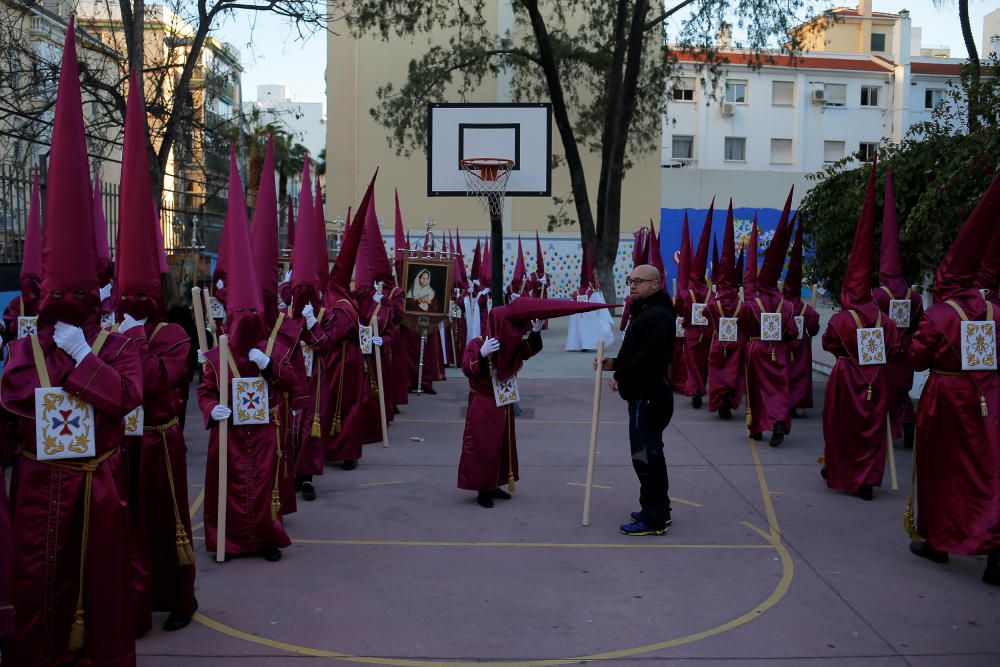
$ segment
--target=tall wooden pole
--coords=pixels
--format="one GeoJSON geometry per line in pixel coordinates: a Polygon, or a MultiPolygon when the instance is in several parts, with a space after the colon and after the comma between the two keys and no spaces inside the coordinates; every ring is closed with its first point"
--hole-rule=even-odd
{"type": "Polygon", "coordinates": [[[603,376],[602,367],[604,356],[604,341],[602,338],[598,344],[596,363],[593,410],[586,482],[582,525],[585,527],[590,525],[590,510],[596,454],[596,448],[599,420],[601,392],[603,376]]]}
{"type": "MultiPolygon", "coordinates": [[[[388,449],[389,445],[387,422],[385,386],[383,380],[383,376],[381,352],[381,346],[377,345],[373,345],[373,350],[375,361],[377,385],[378,389],[379,408],[382,432],[383,436],[383,447],[388,449]]],[[[378,337],[379,333],[377,315],[372,320],[373,337],[378,337]]]]}
{"type": "MultiPolygon", "coordinates": [[[[218,453],[218,491],[217,514],[217,540],[216,561],[220,563],[225,562],[227,523],[228,459],[228,428],[229,422],[228,418],[219,422],[218,453]]],[[[219,339],[219,385],[220,405],[228,407],[229,399],[229,358],[228,335],[222,335],[219,339]]]]}

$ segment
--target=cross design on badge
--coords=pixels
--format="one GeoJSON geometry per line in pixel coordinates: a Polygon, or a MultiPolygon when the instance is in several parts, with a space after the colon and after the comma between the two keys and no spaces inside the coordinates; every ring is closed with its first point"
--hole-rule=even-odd
{"type": "Polygon", "coordinates": [[[259,407],[259,395],[255,392],[251,391],[247,391],[243,397],[244,408],[250,410],[257,410],[259,407]]]}
{"type": "Polygon", "coordinates": [[[72,435],[74,430],[80,428],[80,415],[74,415],[74,410],[58,410],[59,416],[52,417],[52,429],[58,429],[58,435],[72,435]]]}

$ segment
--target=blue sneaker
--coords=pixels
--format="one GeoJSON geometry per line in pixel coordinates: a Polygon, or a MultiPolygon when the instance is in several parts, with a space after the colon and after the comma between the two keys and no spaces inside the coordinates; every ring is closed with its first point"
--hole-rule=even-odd
{"type": "MultiPolygon", "coordinates": [[[[630,516],[633,522],[642,522],[642,514],[640,510],[635,512],[631,512],[630,516]]],[[[665,522],[665,526],[668,527],[672,525],[672,519],[668,516],[665,522]]]]}
{"type": "Polygon", "coordinates": [[[666,526],[655,528],[649,526],[640,519],[630,524],[625,524],[620,527],[621,533],[628,536],[657,536],[664,535],[667,531],[666,526]]]}

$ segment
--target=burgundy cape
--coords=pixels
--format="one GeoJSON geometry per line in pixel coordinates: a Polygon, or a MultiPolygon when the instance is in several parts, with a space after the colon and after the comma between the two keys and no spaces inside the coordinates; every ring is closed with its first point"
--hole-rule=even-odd
{"type": "Polygon", "coordinates": [[[188,496],[186,445],[178,418],[185,406],[186,397],[181,394],[181,380],[186,376],[190,339],[178,324],[160,324],[148,321],[144,326],[136,326],[123,333],[138,351],[142,367],[144,427],[143,437],[125,437],[129,472],[129,506],[138,562],[134,563],[138,573],[136,602],[137,630],[141,634],[151,627],[150,611],[193,613],[195,607],[194,590],[195,564],[181,565],[177,554],[178,522],[182,525],[187,541],[192,544],[188,496]]]}
{"type": "Polygon", "coordinates": [[[805,409],[813,407],[812,367],[812,338],[819,334],[820,320],[819,313],[809,304],[800,300],[791,300],[795,316],[803,316],[804,331],[800,332],[801,338],[796,338],[788,343],[789,356],[788,362],[789,384],[789,397],[792,408],[798,408],[805,409]]]}
{"type": "Polygon", "coordinates": [[[916,415],[909,395],[913,382],[914,370],[906,357],[913,335],[916,331],[924,312],[921,296],[909,289],[893,290],[888,287],[881,286],[872,290],[872,297],[879,309],[888,317],[890,298],[898,300],[908,299],[910,303],[910,327],[900,332],[903,355],[897,359],[890,362],[886,370],[890,380],[892,394],[889,411],[893,437],[902,437],[902,426],[916,423],[916,415]]]}
{"type": "MultiPolygon", "coordinates": [[[[854,493],[863,485],[881,486],[887,452],[886,417],[891,395],[891,388],[886,365],[859,366],[857,346],[857,326],[850,312],[842,311],[833,315],[822,338],[823,349],[833,353],[837,358],[827,383],[823,414],[824,456],[827,484],[828,488],[854,493]]],[[[898,358],[901,348],[898,332],[890,319],[883,314],[880,321],[884,331],[886,360],[898,358]]],[[[875,327],[876,322],[857,312],[864,327],[875,327]]]]}
{"type": "Polygon", "coordinates": [[[351,441],[351,448],[361,449],[358,432],[342,434],[350,408],[357,399],[360,387],[359,366],[354,363],[347,351],[349,338],[357,339],[358,325],[357,311],[347,299],[334,302],[315,313],[319,320],[312,328],[303,330],[302,339],[313,351],[312,375],[309,379],[308,399],[303,409],[301,427],[302,444],[295,465],[295,473],[301,475],[323,475],[324,463],[336,440],[344,443],[345,437],[351,441]]]}
{"type": "Polygon", "coordinates": [[[748,420],[748,429],[752,434],[772,430],[777,422],[783,422],[787,433],[791,433],[791,411],[788,376],[788,342],[797,337],[797,329],[791,304],[775,292],[758,289],[757,297],[742,304],[738,325],[742,334],[749,337],[744,351],[748,420]],[[757,299],[764,305],[766,312],[780,312],[783,335],[783,340],[779,342],[760,341],[760,309],[757,299]]]}
{"type": "MultiPolygon", "coordinates": [[[[485,338],[479,337],[470,341],[466,348],[463,360],[463,372],[468,377],[470,390],[458,476],[458,488],[476,491],[491,491],[519,479],[513,406],[497,407],[494,396],[489,363],[479,355],[485,338]]],[[[542,350],[541,334],[533,333],[520,345],[519,354],[522,361],[533,356],[542,350]]]]}
{"type": "MultiPolygon", "coordinates": [[[[922,392],[918,407],[914,448],[918,508],[916,529],[934,549],[959,554],[983,554],[1000,549],[1000,475],[996,472],[1000,467],[1000,376],[995,372],[983,371],[967,372],[961,371],[959,315],[949,304],[932,305],[926,312],[912,338],[908,359],[915,370],[932,370],[922,392]],[[981,396],[986,400],[988,416],[982,416],[981,396]]],[[[977,291],[964,290],[952,298],[971,320],[986,320],[986,304],[977,291]]],[[[1000,322],[1000,313],[994,308],[993,320],[1000,322]]]]}
{"type": "Polygon", "coordinates": [[[739,317],[740,301],[737,289],[720,288],[717,293],[712,294],[704,312],[710,323],[711,338],[707,373],[708,381],[709,411],[716,412],[724,405],[728,405],[731,409],[737,408],[741,402],[745,388],[743,364],[743,353],[745,340],[742,329],[738,335],[738,342],[721,342],[718,335],[720,317],[739,317]]]}
{"type": "MultiPolygon", "coordinates": [[[[86,643],[79,653],[67,650],[80,586],[80,565],[86,472],[78,468],[81,461],[63,466],[35,461],[23,455],[18,458],[11,498],[14,556],[14,605],[17,611],[17,629],[5,656],[10,665],[77,664],[117,667],[135,665],[131,583],[130,579],[128,507],[122,492],[126,480],[119,449],[123,443],[122,418],[142,402],[142,371],[136,346],[123,336],[110,333],[98,355],[90,354],[78,365],[53,343],[51,327],[40,331],[40,342],[51,383],[77,395],[94,407],[97,458],[107,455],[92,473],[90,517],[83,583],[86,643]]],[[[11,342],[9,356],[0,384],[0,398],[10,430],[23,452],[35,453],[35,389],[40,387],[29,338],[11,342]]],[[[83,327],[88,341],[93,344],[99,330],[96,321],[83,327]]]]}
{"type": "Polygon", "coordinates": [[[304,359],[300,343],[303,330],[301,322],[287,316],[282,318],[279,313],[279,318],[271,329],[276,338],[274,350],[288,350],[290,354],[290,362],[294,378],[293,389],[281,391],[277,396],[277,411],[275,415],[278,429],[279,446],[278,481],[281,516],[297,512],[297,501],[295,487],[295,464],[299,449],[301,426],[301,412],[297,415],[293,412],[304,409],[308,402],[309,379],[306,375],[304,359]]]}
{"type": "Polygon", "coordinates": [[[708,375],[708,362],[712,338],[712,326],[694,326],[691,322],[693,302],[706,303],[709,295],[709,289],[702,287],[690,287],[685,290],[679,290],[683,308],[681,312],[683,316],[685,346],[684,347],[684,362],[686,371],[687,395],[705,394],[708,375]]]}
{"type": "MultiPolygon", "coordinates": [[[[283,527],[280,515],[272,517],[272,500],[275,484],[279,450],[276,429],[273,424],[234,426],[231,422],[228,431],[228,466],[226,554],[255,553],[269,547],[288,547],[291,542],[283,527]]],[[[204,515],[206,550],[213,553],[217,550],[219,438],[217,422],[211,418],[211,410],[219,404],[219,348],[208,351],[202,382],[197,391],[200,406],[207,428],[211,429],[206,469],[204,515]]],[[[277,343],[272,351],[268,385],[269,411],[273,417],[276,412],[280,392],[295,390],[295,375],[290,350],[279,350],[277,343]]],[[[240,377],[257,377],[261,372],[253,362],[237,359],[233,355],[240,377]]],[[[266,341],[261,341],[256,347],[263,350],[266,341]]]]}

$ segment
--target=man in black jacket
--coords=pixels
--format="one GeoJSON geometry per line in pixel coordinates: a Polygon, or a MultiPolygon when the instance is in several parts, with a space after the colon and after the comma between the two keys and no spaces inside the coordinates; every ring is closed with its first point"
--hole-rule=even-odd
{"type": "Polygon", "coordinates": [[[669,295],[661,289],[660,272],[652,265],[639,265],[634,268],[627,283],[630,288],[631,306],[631,319],[617,357],[604,359],[602,369],[615,372],[609,386],[628,402],[630,443],[632,463],[640,482],[640,511],[631,513],[632,522],[621,526],[621,533],[631,536],[663,535],[671,523],[671,512],[668,494],[668,480],[663,448],[662,435],[673,413],[673,397],[668,375],[674,340],[675,313],[669,295]]]}

